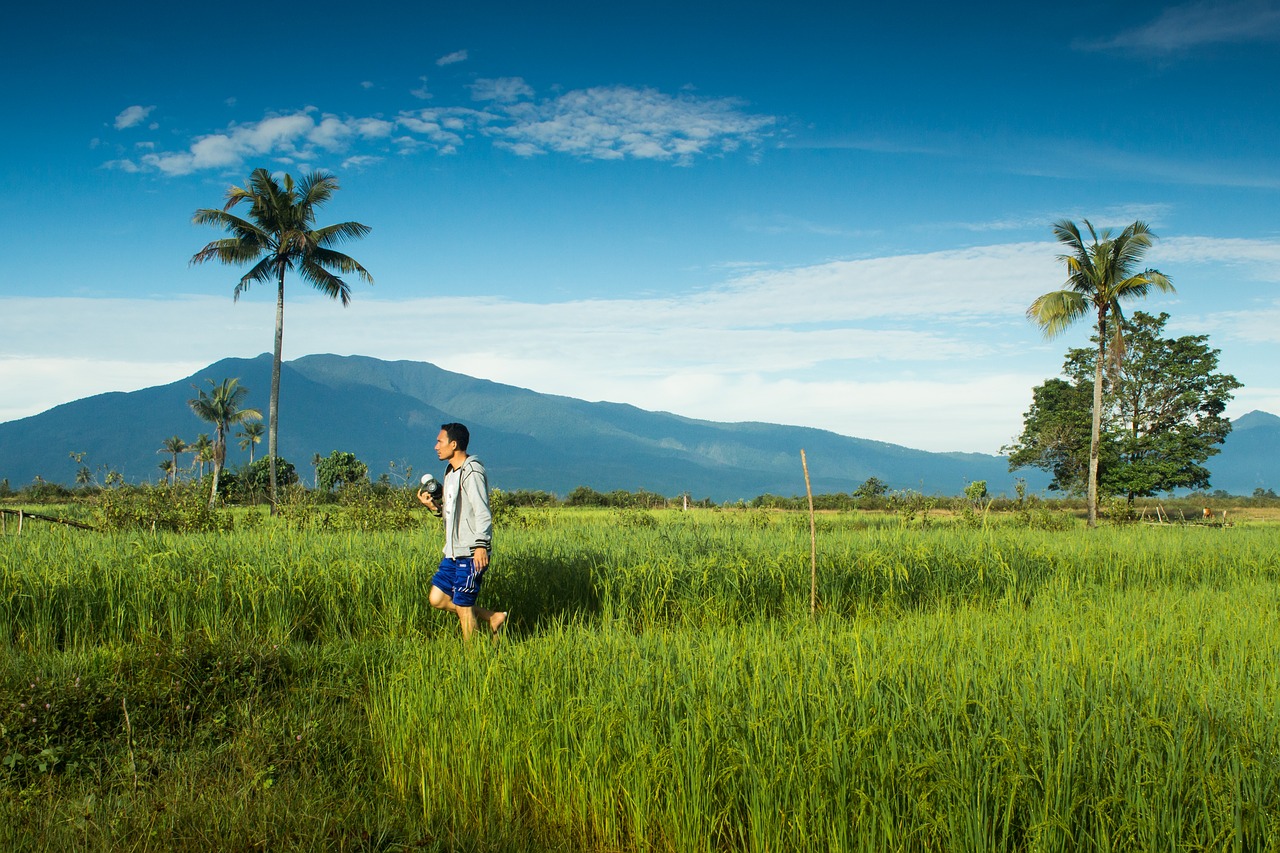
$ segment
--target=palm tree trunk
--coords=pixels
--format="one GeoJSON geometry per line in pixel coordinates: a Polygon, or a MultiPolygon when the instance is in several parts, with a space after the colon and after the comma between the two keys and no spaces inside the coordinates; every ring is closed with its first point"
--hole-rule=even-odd
{"type": "Polygon", "coordinates": [[[1098,473],[1102,401],[1103,364],[1105,356],[1106,324],[1106,312],[1104,308],[1099,311],[1098,324],[1099,343],[1095,369],[1093,395],[1088,487],[1088,528],[1095,528],[1097,524],[1098,490],[1098,473]]]}
{"type": "Polygon", "coordinates": [[[223,442],[223,431],[220,424],[215,431],[214,460],[209,507],[211,511],[216,505],[218,485],[223,462],[225,458],[225,446],[223,442]]]}
{"type": "Polygon", "coordinates": [[[269,404],[268,455],[270,459],[269,466],[270,515],[275,515],[277,511],[277,477],[278,407],[282,352],[285,266],[281,265],[279,271],[271,391],[269,404]]]}

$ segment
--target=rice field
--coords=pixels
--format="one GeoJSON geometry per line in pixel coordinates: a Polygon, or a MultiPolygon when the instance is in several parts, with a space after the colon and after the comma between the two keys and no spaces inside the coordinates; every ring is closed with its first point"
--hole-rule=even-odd
{"type": "Polygon", "coordinates": [[[784,511],[524,510],[498,529],[496,561],[480,602],[515,614],[503,640],[463,647],[453,617],[426,604],[440,539],[434,525],[401,532],[312,531],[261,520],[221,534],[108,534],[35,526],[0,541],[0,845],[7,849],[173,849],[745,851],[834,850],[1280,850],[1280,525],[1028,528],[996,515],[977,526],[903,524],[892,516],[846,512],[817,518],[817,612],[810,612],[810,520],[784,511]]]}

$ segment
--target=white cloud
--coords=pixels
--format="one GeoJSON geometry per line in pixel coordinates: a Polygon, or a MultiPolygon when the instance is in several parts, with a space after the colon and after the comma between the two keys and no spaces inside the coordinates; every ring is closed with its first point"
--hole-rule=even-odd
{"type": "Polygon", "coordinates": [[[342,168],[347,169],[351,168],[362,169],[376,164],[382,161],[383,158],[374,156],[364,155],[357,155],[348,158],[342,162],[342,168]]]}
{"type": "Polygon", "coordinates": [[[410,94],[414,97],[420,100],[428,100],[433,97],[427,88],[427,82],[428,78],[425,76],[420,76],[419,79],[421,85],[417,88],[410,90],[410,94]]]}
{"type": "Polygon", "coordinates": [[[466,61],[468,58],[468,51],[464,49],[456,51],[441,57],[436,60],[436,65],[442,67],[466,61]]]}
{"type": "Polygon", "coordinates": [[[479,79],[471,87],[473,99],[477,101],[494,101],[502,103],[512,103],[527,98],[533,97],[535,91],[520,77],[506,77],[494,79],[479,79]]]}
{"type": "Polygon", "coordinates": [[[1162,263],[1218,263],[1246,267],[1257,280],[1280,282],[1280,240],[1265,240],[1234,238],[1191,237],[1173,237],[1159,242],[1151,253],[1152,258],[1162,263]]]}
{"type": "Polygon", "coordinates": [[[552,151],[594,159],[671,159],[686,165],[697,154],[734,150],[741,142],[756,143],[775,121],[772,117],[745,113],[737,100],[701,98],[686,94],[675,97],[655,90],[624,87],[600,87],[567,92],[553,99],[537,103],[523,102],[505,107],[509,123],[495,125],[487,131],[499,139],[499,144],[523,155],[552,151]]]}
{"type": "Polygon", "coordinates": [[[1232,2],[1218,2],[1214,0],[1200,0],[1164,8],[1154,20],[1144,25],[1106,39],[1079,42],[1076,46],[1088,50],[1117,50],[1141,56],[1143,51],[1166,54],[1208,44],[1280,41],[1280,7],[1272,0],[1236,0],[1232,2]]]}
{"type": "MultiPolygon", "coordinates": [[[[322,352],[438,362],[444,368],[549,393],[622,402],[714,420],[756,420],[801,424],[927,449],[995,451],[1015,433],[1032,386],[1058,371],[1060,353],[1038,345],[1038,335],[1020,316],[1026,302],[1058,281],[1050,244],[1041,244],[835,263],[739,276],[710,291],[646,298],[578,300],[545,304],[461,296],[390,301],[362,291],[347,309],[312,295],[293,298],[286,311],[286,357],[322,352]],[[424,330],[454,327],[483,315],[487,333],[442,350],[424,346],[424,330]]],[[[71,363],[90,358],[151,364],[206,364],[232,353],[251,356],[270,348],[274,303],[269,292],[253,293],[235,304],[224,295],[160,300],[0,299],[0,339],[11,357],[71,363]],[[130,329],[147,328],[147,336],[102,331],[102,316],[128,316],[130,329]],[[41,331],[58,324],[57,342],[41,331]],[[203,318],[198,327],[182,321],[193,316],[203,318]]],[[[31,387],[9,401],[10,410],[30,414],[70,398],[56,382],[44,390],[31,387]]]]}
{"type": "Polygon", "coordinates": [[[202,170],[238,168],[249,157],[272,156],[282,163],[294,163],[315,159],[318,155],[317,149],[332,153],[345,153],[354,142],[389,138],[397,124],[378,118],[345,118],[325,113],[315,118],[316,109],[310,107],[292,114],[269,116],[257,122],[233,124],[224,132],[210,134],[196,138],[186,151],[152,153],[143,156],[141,162],[145,166],[169,175],[183,175],[202,170]]]}
{"type": "MultiPolygon", "coordinates": [[[[549,303],[457,296],[392,301],[362,290],[347,309],[311,294],[293,297],[286,310],[286,358],[321,352],[428,361],[468,375],[588,400],[609,400],[718,421],[751,420],[800,424],[922,449],[995,452],[1018,432],[1034,386],[1059,373],[1064,348],[1087,341],[1087,323],[1074,332],[1079,342],[1046,342],[1022,314],[1032,298],[1062,284],[1056,244],[1047,241],[825,263],[735,274],[713,289],[645,298],[585,299],[549,303]],[[487,335],[460,339],[445,350],[427,345],[424,330],[455,327],[479,316],[484,318],[487,335]]],[[[6,389],[5,416],[21,417],[88,394],[171,381],[230,354],[251,356],[270,349],[274,302],[269,288],[234,303],[225,294],[157,299],[0,298],[0,379],[6,389]],[[102,317],[129,317],[128,324],[103,326],[102,317]]],[[[1187,333],[1210,333],[1216,346],[1235,344],[1230,371],[1246,382],[1231,409],[1235,416],[1253,408],[1280,412],[1280,393],[1268,384],[1273,372],[1241,359],[1280,342],[1280,297],[1272,296],[1251,309],[1198,313],[1184,305],[1175,313],[1188,321],[1187,333]]],[[[1162,242],[1179,265],[1247,257],[1258,263],[1275,261],[1276,243],[1189,237],[1162,242]]],[[[1152,299],[1142,310],[1159,311],[1168,303],[1152,299]]]]}
{"type": "MultiPolygon", "coordinates": [[[[432,109],[425,109],[410,113],[402,113],[397,117],[396,125],[414,134],[425,137],[429,143],[442,153],[453,153],[463,142],[463,137],[457,132],[459,121],[465,127],[465,120],[460,120],[448,110],[432,109]]],[[[415,146],[420,144],[420,140],[411,140],[415,146]]]]}
{"type": "Polygon", "coordinates": [[[371,81],[361,81],[360,87],[367,90],[374,88],[375,84],[371,81]]]}
{"type": "Polygon", "coordinates": [[[8,357],[0,354],[0,383],[7,391],[0,405],[0,422],[27,417],[58,404],[110,391],[132,391],[172,382],[206,366],[209,362],[153,361],[104,358],[92,355],[73,357],[44,356],[36,357],[8,357]],[[32,406],[33,399],[41,401],[32,406]]]}
{"type": "MultiPolygon", "coordinates": [[[[484,109],[455,106],[401,111],[392,121],[376,116],[340,116],[309,106],[291,113],[270,114],[258,121],[232,123],[222,130],[197,136],[182,150],[153,150],[134,163],[114,159],[107,167],[155,171],[175,177],[205,170],[236,170],[249,158],[270,157],[280,164],[310,163],[330,155],[345,155],[344,159],[382,157],[393,149],[403,154],[425,147],[446,155],[456,152],[467,139],[481,133],[494,139],[495,145],[523,157],[555,152],[593,159],[661,159],[688,166],[696,156],[734,152],[746,144],[757,145],[776,120],[772,117],[746,113],[735,99],[704,98],[686,93],[674,97],[650,88],[604,87],[572,91],[542,101],[534,100],[534,90],[520,77],[479,80],[471,86],[474,99],[488,104],[484,109]]],[[[151,108],[131,107],[119,115],[117,123],[137,124],[151,108]]],[[[420,98],[430,98],[423,76],[423,88],[411,93],[420,98]]]]}
{"type": "Polygon", "coordinates": [[[154,105],[145,107],[139,105],[135,105],[127,108],[117,115],[114,122],[115,129],[120,130],[133,127],[142,123],[155,108],[154,105]]]}
{"type": "Polygon", "coordinates": [[[1280,344],[1280,301],[1271,304],[1252,308],[1248,310],[1214,312],[1197,319],[1198,332],[1212,334],[1216,340],[1238,340],[1253,344],[1275,345],[1280,344]]]}

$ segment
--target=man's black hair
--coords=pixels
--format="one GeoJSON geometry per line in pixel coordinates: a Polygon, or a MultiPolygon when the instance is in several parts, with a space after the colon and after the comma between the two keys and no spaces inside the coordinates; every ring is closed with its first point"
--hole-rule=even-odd
{"type": "Polygon", "coordinates": [[[446,434],[449,441],[456,442],[459,451],[466,452],[469,441],[469,431],[467,427],[460,423],[446,423],[440,427],[446,434]]]}

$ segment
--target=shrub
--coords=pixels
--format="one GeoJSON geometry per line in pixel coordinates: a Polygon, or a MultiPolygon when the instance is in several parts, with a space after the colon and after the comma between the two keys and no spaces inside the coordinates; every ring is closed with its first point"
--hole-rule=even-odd
{"type": "Polygon", "coordinates": [[[230,530],[233,525],[232,516],[226,512],[209,508],[207,493],[198,483],[179,483],[174,485],[149,486],[136,488],[104,490],[96,498],[96,511],[101,529],[108,530],[138,529],[155,531],[160,530],[185,533],[230,530]]]}

